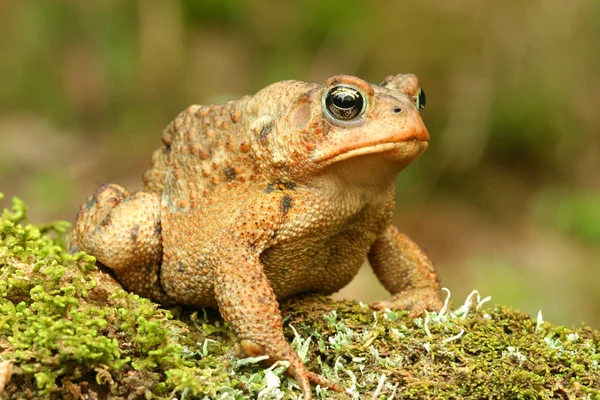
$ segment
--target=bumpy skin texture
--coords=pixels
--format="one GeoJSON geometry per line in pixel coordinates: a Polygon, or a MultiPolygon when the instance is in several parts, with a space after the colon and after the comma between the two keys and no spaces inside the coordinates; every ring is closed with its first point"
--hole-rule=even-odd
{"type": "Polygon", "coordinates": [[[302,292],[333,293],[349,283],[367,257],[384,286],[393,294],[390,299],[373,304],[372,308],[410,309],[412,316],[441,308],[440,288],[432,265],[420,248],[390,224],[394,207],[396,174],[426,149],[429,136],[419,114],[420,87],[414,75],[388,76],[381,85],[370,84],[358,78],[344,75],[331,78],[323,85],[288,80],[270,85],[253,96],[221,105],[188,107],[166,129],[162,138],[163,146],[152,155],[152,168],[143,175],[145,189],[131,194],[115,184],[101,186],[82,206],[74,230],[72,247],[87,251],[112,270],[125,288],[161,302],[217,307],[238,336],[240,355],[269,355],[269,361],[286,360],[291,364],[287,372],[297,380],[306,400],[311,398],[310,382],[342,391],[342,387],[306,370],[298,355],[284,339],[278,300],[302,292]],[[328,90],[341,85],[354,88],[364,96],[366,109],[360,117],[347,124],[328,114],[323,100],[328,90]]]}

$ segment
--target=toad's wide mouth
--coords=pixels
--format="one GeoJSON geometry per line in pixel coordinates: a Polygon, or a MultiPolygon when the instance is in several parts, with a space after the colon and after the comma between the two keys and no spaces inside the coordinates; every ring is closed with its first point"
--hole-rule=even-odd
{"type": "Polygon", "coordinates": [[[412,139],[405,141],[397,142],[375,143],[366,143],[362,147],[348,149],[344,146],[340,146],[333,151],[327,151],[327,149],[313,153],[312,161],[322,166],[330,165],[344,160],[368,154],[382,154],[405,165],[415,159],[427,149],[429,141],[416,139],[412,139]]]}

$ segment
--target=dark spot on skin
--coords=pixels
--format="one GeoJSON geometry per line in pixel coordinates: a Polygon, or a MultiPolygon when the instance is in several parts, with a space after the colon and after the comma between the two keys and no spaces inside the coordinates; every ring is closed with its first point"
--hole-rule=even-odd
{"type": "Polygon", "coordinates": [[[289,190],[293,190],[296,189],[297,185],[296,183],[292,181],[287,181],[289,182],[283,182],[283,186],[287,189],[289,190]]]}
{"type": "Polygon", "coordinates": [[[158,237],[162,234],[161,233],[162,229],[160,220],[157,220],[154,226],[154,235],[158,237]]]}
{"type": "Polygon", "coordinates": [[[124,196],[124,193],[122,189],[117,185],[111,184],[103,184],[95,191],[96,195],[98,195],[103,192],[106,191],[111,191],[115,194],[122,197],[124,196]]]}
{"type": "Polygon", "coordinates": [[[137,244],[140,228],[139,224],[135,224],[132,229],[130,233],[130,235],[131,239],[136,246],[137,248],[137,244]]]}
{"type": "Polygon", "coordinates": [[[292,207],[292,197],[288,195],[284,195],[281,199],[280,203],[280,207],[283,213],[285,216],[292,207]]]}
{"type": "Polygon", "coordinates": [[[267,194],[274,192],[276,190],[283,190],[285,189],[290,190],[294,190],[298,187],[297,186],[296,182],[290,181],[278,181],[273,184],[270,184],[264,189],[264,193],[267,194]]]}
{"type": "Polygon", "coordinates": [[[97,202],[96,197],[94,196],[87,201],[86,205],[86,209],[88,210],[92,208],[97,202]]]}
{"type": "Polygon", "coordinates": [[[258,136],[261,141],[265,140],[268,135],[269,134],[270,134],[274,126],[273,123],[269,123],[264,126],[261,129],[258,136]]]}
{"type": "Polygon", "coordinates": [[[100,221],[100,225],[102,226],[106,226],[110,224],[111,220],[111,214],[110,213],[103,217],[104,218],[100,221]]]}
{"type": "Polygon", "coordinates": [[[386,76],[380,85],[380,86],[385,87],[393,80],[394,76],[393,75],[390,75],[386,76]]]}
{"type": "Polygon", "coordinates": [[[227,181],[232,181],[236,179],[236,173],[234,168],[230,167],[228,169],[227,167],[224,171],[227,181]]]}
{"type": "Polygon", "coordinates": [[[313,98],[315,94],[320,94],[321,90],[320,88],[315,88],[310,90],[298,98],[298,103],[310,103],[313,98]]]}
{"type": "Polygon", "coordinates": [[[270,184],[264,189],[264,193],[267,194],[272,193],[275,189],[273,184],[270,184]]]}
{"type": "Polygon", "coordinates": [[[185,271],[185,267],[180,261],[177,266],[177,269],[180,273],[184,273],[185,271]]]}
{"type": "Polygon", "coordinates": [[[164,135],[161,139],[162,142],[166,151],[169,152],[171,151],[172,139],[173,138],[169,135],[164,135]]]}

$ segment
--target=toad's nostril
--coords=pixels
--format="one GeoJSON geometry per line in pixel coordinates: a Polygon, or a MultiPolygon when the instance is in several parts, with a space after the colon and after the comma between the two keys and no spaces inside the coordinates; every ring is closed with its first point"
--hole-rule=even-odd
{"type": "Polygon", "coordinates": [[[393,112],[396,113],[400,113],[402,110],[402,108],[398,107],[394,107],[393,112]]]}

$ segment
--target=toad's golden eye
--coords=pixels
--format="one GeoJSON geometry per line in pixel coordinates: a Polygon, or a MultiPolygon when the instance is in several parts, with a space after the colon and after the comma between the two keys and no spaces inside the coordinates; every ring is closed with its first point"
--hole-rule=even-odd
{"type": "Polygon", "coordinates": [[[421,111],[425,108],[426,104],[426,97],[425,92],[423,89],[419,89],[419,91],[417,95],[417,108],[421,111]]]}
{"type": "Polygon", "coordinates": [[[358,90],[352,87],[343,85],[339,85],[331,88],[325,94],[323,98],[323,103],[326,114],[332,119],[332,122],[346,122],[355,121],[363,115],[367,105],[367,100],[363,94],[358,90]]]}

